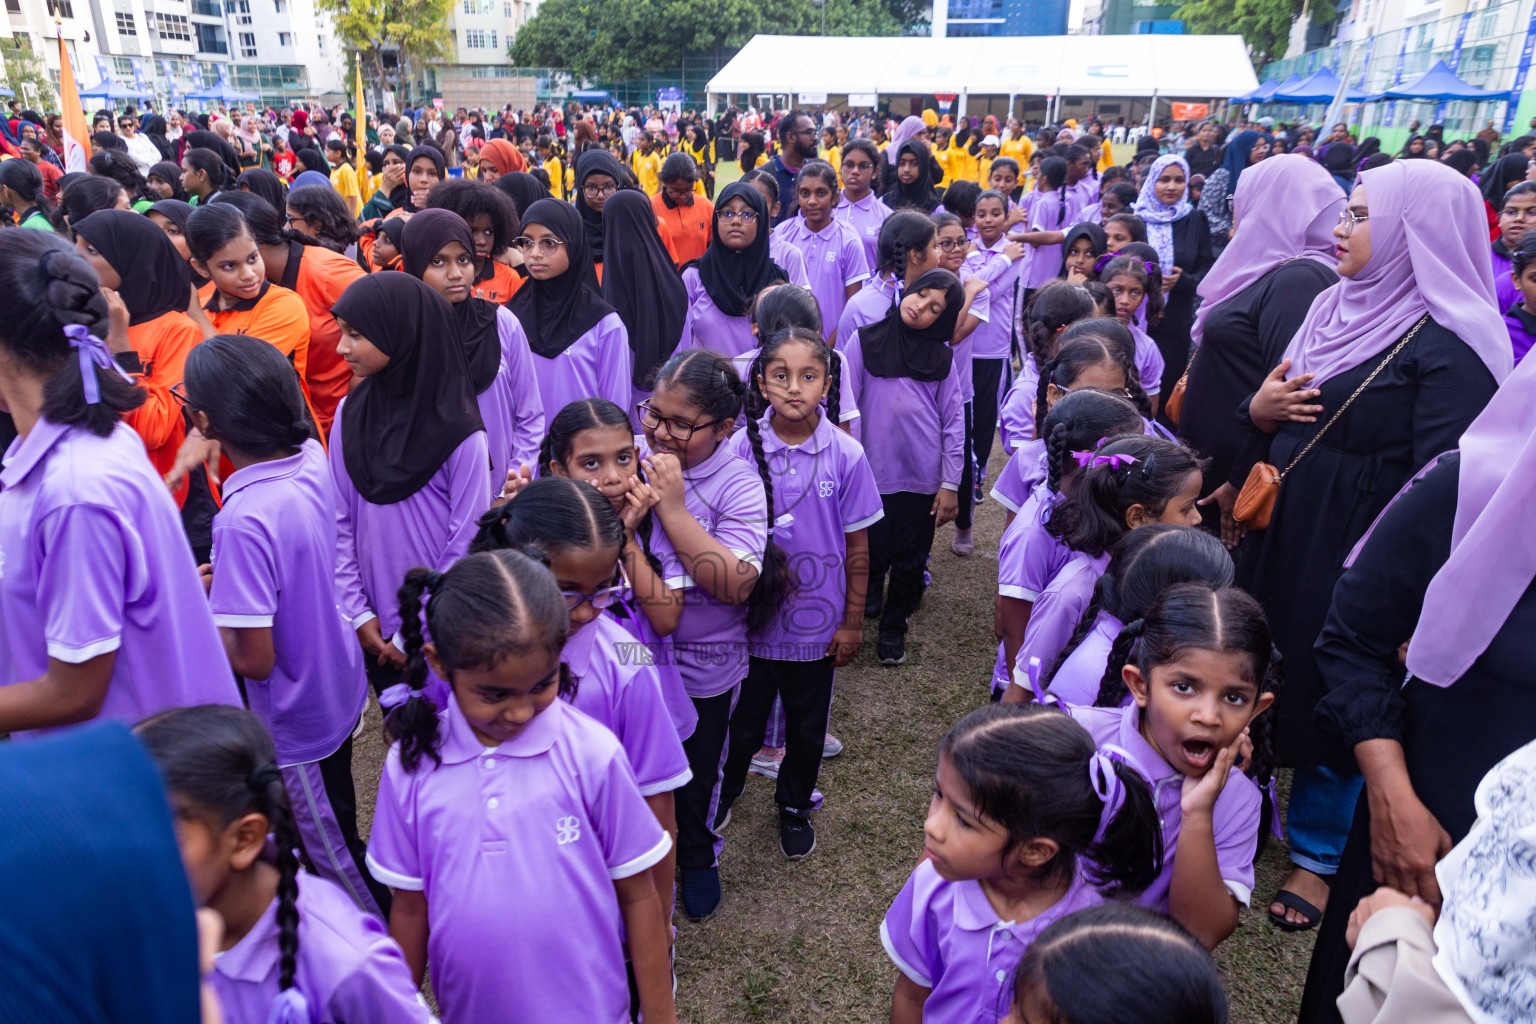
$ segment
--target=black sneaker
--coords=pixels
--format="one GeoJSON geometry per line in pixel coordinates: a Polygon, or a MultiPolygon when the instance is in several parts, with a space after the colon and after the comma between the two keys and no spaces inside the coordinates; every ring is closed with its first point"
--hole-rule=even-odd
{"type": "Polygon", "coordinates": [[[904,635],[893,633],[880,635],[877,646],[877,655],[881,664],[891,666],[899,665],[905,662],[906,658],[904,635]]]}
{"type": "Polygon", "coordinates": [[[884,599],[883,590],[871,590],[867,595],[864,613],[865,619],[879,619],[883,612],[884,599]]]}
{"type": "Polygon", "coordinates": [[[680,873],[680,893],[685,913],[692,921],[701,921],[710,917],[717,911],[723,896],[717,867],[703,868],[683,868],[680,873]]]}
{"type": "Polygon", "coordinates": [[[779,839],[781,850],[787,859],[793,861],[801,859],[810,854],[815,848],[815,833],[809,818],[804,817],[781,810],[779,817],[779,839]]]}

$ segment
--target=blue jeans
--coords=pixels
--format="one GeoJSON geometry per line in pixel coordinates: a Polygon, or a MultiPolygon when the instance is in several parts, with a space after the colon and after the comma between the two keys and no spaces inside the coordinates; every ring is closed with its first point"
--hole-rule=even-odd
{"type": "Polygon", "coordinates": [[[1362,775],[1337,771],[1324,767],[1299,767],[1294,770],[1287,817],[1287,827],[1291,859],[1294,864],[1322,876],[1335,875],[1348,836],[1363,783],[1362,775]]]}

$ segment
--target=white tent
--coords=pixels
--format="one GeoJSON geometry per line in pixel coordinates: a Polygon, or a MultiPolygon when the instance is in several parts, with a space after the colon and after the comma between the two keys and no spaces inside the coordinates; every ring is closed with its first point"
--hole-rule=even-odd
{"type": "Polygon", "coordinates": [[[1259,86],[1241,37],[1234,35],[1129,35],[950,38],[908,37],[840,37],[756,35],[708,84],[710,94],[827,94],[929,95],[937,92],[981,95],[1199,99],[1225,98],[1253,90],[1259,86]]]}

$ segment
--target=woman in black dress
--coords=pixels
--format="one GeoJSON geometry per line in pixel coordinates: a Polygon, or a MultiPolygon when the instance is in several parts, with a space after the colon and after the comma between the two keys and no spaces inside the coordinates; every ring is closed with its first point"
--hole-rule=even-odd
{"type": "Polygon", "coordinates": [[[1295,768],[1288,819],[1294,869],[1270,909],[1282,926],[1311,927],[1328,898],[1324,880],[1336,871],[1361,783],[1350,748],[1313,726],[1313,711],[1325,690],[1313,651],[1346,556],[1396,492],[1433,457],[1453,448],[1513,366],[1508,336],[1496,311],[1480,196],[1469,180],[1435,161],[1400,161],[1362,173],[1336,231],[1340,283],[1318,295],[1282,360],[1251,399],[1245,411],[1256,430],[1269,435],[1266,461],[1287,472],[1267,531],[1248,533],[1238,556],[1239,582],[1264,604],[1288,679],[1277,703],[1276,738],[1279,762],[1295,768]]]}
{"type": "Polygon", "coordinates": [[[1178,433],[1184,443],[1209,457],[1203,491],[1208,523],[1215,524],[1219,508],[1223,539],[1234,547],[1242,533],[1230,516],[1236,496],[1257,455],[1242,450],[1253,445],[1251,435],[1237,426],[1237,407],[1260,386],[1268,372],[1278,364],[1316,295],[1338,281],[1332,232],[1346,200],[1328,173],[1315,162],[1301,156],[1283,155],[1250,167],[1239,180],[1232,211],[1242,226],[1198,287],[1202,302],[1192,330],[1196,353],[1188,367],[1188,380],[1178,433]]]}
{"type": "Polygon", "coordinates": [[[1527,541],[1536,533],[1536,419],[1536,366],[1522,364],[1460,441],[1460,452],[1445,455],[1388,508],[1338,583],[1316,654],[1328,691],[1315,712],[1318,727],[1352,747],[1366,781],[1309,971],[1301,1018],[1305,1022],[1339,1020],[1334,1004],[1350,954],[1344,942],[1346,922],[1358,899],[1383,883],[1437,905],[1441,902],[1433,864],[1466,835],[1476,816],[1473,797],[1479,781],[1495,763],[1536,737],[1536,701],[1531,701],[1530,667],[1536,656],[1536,552],[1527,541]],[[1409,638],[1406,686],[1399,649],[1409,638]]]}
{"type": "Polygon", "coordinates": [[[1203,213],[1193,207],[1188,198],[1188,166],[1180,155],[1160,156],[1147,171],[1134,212],[1147,224],[1148,242],[1158,253],[1165,297],[1163,316],[1151,333],[1166,363],[1160,394],[1169,395],[1188,362],[1198,286],[1214,262],[1209,225],[1203,213]]]}

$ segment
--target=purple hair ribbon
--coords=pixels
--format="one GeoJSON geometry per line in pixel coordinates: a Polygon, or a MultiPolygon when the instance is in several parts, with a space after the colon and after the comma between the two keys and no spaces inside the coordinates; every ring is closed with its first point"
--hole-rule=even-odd
{"type": "Polygon", "coordinates": [[[307,999],[299,989],[295,987],[281,991],[269,1008],[266,1024],[308,1024],[312,1020],[307,999]]]}
{"type": "Polygon", "coordinates": [[[394,684],[384,690],[380,695],[378,699],[381,709],[386,712],[404,704],[413,697],[424,697],[424,689],[413,688],[408,684],[403,682],[394,684]]]}
{"type": "Polygon", "coordinates": [[[1107,465],[1116,470],[1127,469],[1138,461],[1135,457],[1127,454],[1100,455],[1094,452],[1086,451],[1080,451],[1071,453],[1079,467],[1092,468],[1107,465]]]}
{"type": "Polygon", "coordinates": [[[1039,657],[1031,657],[1028,661],[1025,671],[1035,700],[1042,705],[1060,706],[1059,697],[1046,691],[1043,679],[1043,667],[1039,657]]]}
{"type": "Polygon", "coordinates": [[[93,366],[116,371],[124,380],[132,383],[134,379],[116,363],[104,341],[93,334],[84,325],[72,324],[64,327],[63,332],[70,344],[78,353],[79,365],[86,402],[90,405],[98,404],[101,399],[99,386],[93,366]]]}
{"type": "Polygon", "coordinates": [[[1130,764],[1129,756],[1122,748],[1106,744],[1093,754],[1088,763],[1089,780],[1095,792],[1103,802],[1098,832],[1101,837],[1124,805],[1126,793],[1124,783],[1115,770],[1115,762],[1130,764]]]}

